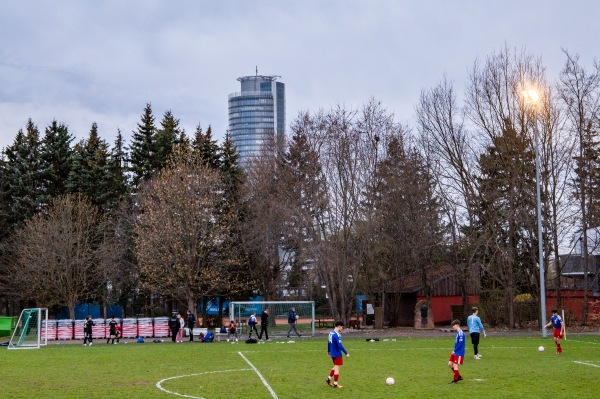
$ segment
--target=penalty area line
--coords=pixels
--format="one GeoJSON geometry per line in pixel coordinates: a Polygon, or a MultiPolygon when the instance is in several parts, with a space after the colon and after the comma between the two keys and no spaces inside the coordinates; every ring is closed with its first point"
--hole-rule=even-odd
{"type": "Polygon", "coordinates": [[[247,363],[255,372],[259,377],[262,382],[271,394],[272,398],[275,399],[279,399],[275,392],[274,391],[267,382],[266,380],[254,365],[240,352],[237,353],[247,362],[247,363]]]}

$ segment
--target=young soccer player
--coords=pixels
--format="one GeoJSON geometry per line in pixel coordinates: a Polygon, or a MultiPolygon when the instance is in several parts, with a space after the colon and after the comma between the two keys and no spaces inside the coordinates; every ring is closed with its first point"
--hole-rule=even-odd
{"type": "Polygon", "coordinates": [[[84,339],[83,346],[87,346],[85,342],[89,341],[89,346],[93,346],[93,325],[94,327],[95,323],[93,320],[91,315],[90,315],[85,318],[87,319],[86,320],[84,326],[84,339]]]}
{"type": "Polygon", "coordinates": [[[343,364],[342,351],[347,357],[351,357],[342,344],[342,339],[340,333],[343,329],[344,325],[343,321],[336,321],[334,330],[329,333],[328,344],[328,354],[332,359],[334,365],[330,372],[329,376],[326,380],[327,384],[335,388],[343,388],[338,383],[340,368],[343,364]],[[332,376],[333,378],[333,384],[332,381],[332,376]]]}
{"type": "Polygon", "coordinates": [[[546,328],[552,325],[554,326],[553,335],[556,346],[557,347],[556,354],[562,353],[562,350],[560,342],[560,338],[562,337],[563,327],[563,321],[557,310],[553,308],[552,312],[552,316],[549,322],[545,325],[545,329],[546,328]]]}
{"type": "Polygon", "coordinates": [[[112,315],[108,324],[109,328],[109,338],[107,339],[107,343],[108,345],[111,339],[112,339],[112,344],[115,344],[115,339],[117,336],[117,325],[118,323],[112,315]]]}
{"type": "Polygon", "coordinates": [[[454,376],[450,384],[455,384],[463,379],[458,370],[458,365],[463,363],[465,352],[465,335],[460,326],[460,320],[452,320],[452,329],[456,332],[454,349],[450,356],[449,360],[448,365],[453,371],[454,376]]]}
{"type": "Polygon", "coordinates": [[[480,337],[480,333],[484,333],[483,334],[485,338],[486,334],[483,326],[481,320],[478,315],[478,310],[477,306],[472,308],[473,314],[468,317],[467,322],[471,339],[474,349],[474,359],[477,360],[481,359],[481,354],[480,356],[478,352],[478,348],[480,337]]]}

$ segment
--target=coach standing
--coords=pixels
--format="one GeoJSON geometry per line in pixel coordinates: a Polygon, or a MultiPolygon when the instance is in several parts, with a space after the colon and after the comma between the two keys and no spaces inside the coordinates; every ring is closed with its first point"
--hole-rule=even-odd
{"type": "Polygon", "coordinates": [[[265,334],[265,339],[269,341],[268,332],[269,315],[269,311],[270,310],[266,309],[261,313],[261,328],[259,336],[259,340],[262,339],[263,331],[265,334]]]}
{"type": "Polygon", "coordinates": [[[177,342],[177,335],[179,331],[180,327],[178,315],[178,313],[173,313],[170,319],[169,320],[169,327],[171,332],[172,342],[177,342]]]}
{"type": "Polygon", "coordinates": [[[194,315],[191,310],[188,309],[187,314],[187,325],[189,333],[189,341],[192,342],[193,340],[193,331],[196,321],[196,319],[194,315]]]}
{"type": "Polygon", "coordinates": [[[468,317],[467,322],[471,339],[474,349],[474,359],[477,360],[481,359],[481,355],[478,354],[478,346],[480,338],[480,332],[483,333],[485,338],[486,334],[484,328],[480,319],[478,316],[478,307],[472,307],[473,314],[468,317]]]}

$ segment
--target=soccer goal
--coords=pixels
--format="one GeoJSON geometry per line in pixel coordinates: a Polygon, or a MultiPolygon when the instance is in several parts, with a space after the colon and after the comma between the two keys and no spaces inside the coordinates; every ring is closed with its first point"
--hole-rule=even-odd
{"type": "Polygon", "coordinates": [[[8,349],[36,349],[43,345],[47,345],[47,341],[48,309],[46,308],[33,308],[22,310],[18,321],[9,343],[8,349]]]}
{"type": "MultiPolygon", "coordinates": [[[[249,301],[237,302],[230,302],[230,317],[235,319],[239,326],[242,333],[248,333],[247,321],[249,316],[255,311],[258,323],[257,328],[260,332],[261,314],[265,309],[269,309],[269,319],[268,336],[279,337],[287,335],[289,329],[288,316],[291,308],[295,308],[296,320],[296,329],[300,334],[314,336],[315,332],[315,310],[314,301],[249,301]]],[[[293,337],[295,334],[292,330],[293,337]]]]}

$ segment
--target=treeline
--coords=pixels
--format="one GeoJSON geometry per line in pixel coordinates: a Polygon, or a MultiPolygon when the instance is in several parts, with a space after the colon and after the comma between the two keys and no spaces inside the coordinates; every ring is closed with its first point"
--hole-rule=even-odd
{"type": "MultiPolygon", "coordinates": [[[[445,78],[431,89],[424,89],[415,107],[416,126],[402,126],[380,102],[371,99],[358,110],[339,106],[326,111],[302,112],[291,122],[289,138],[272,142],[242,170],[235,149],[227,136],[221,146],[199,127],[189,138],[169,111],[157,127],[148,104],[127,149],[119,134],[112,148],[99,138],[94,124],[87,139],[73,146],[67,127],[52,121],[42,138],[32,120],[3,153],[1,164],[2,294],[9,301],[32,299],[42,304],[72,305],[83,300],[136,304],[135,312],[158,312],[166,299],[194,308],[200,298],[262,296],[266,299],[313,299],[328,304],[334,317],[347,321],[356,308],[356,293],[366,294],[384,309],[386,319],[393,326],[401,312],[396,294],[407,289],[406,282],[415,280],[428,297],[434,294],[436,270],[450,270],[466,309],[469,292],[478,292],[488,321],[516,326],[514,298],[524,293],[539,305],[539,266],[536,203],[536,141],[539,149],[544,256],[549,285],[560,291],[562,263],[548,261],[559,258],[559,244],[568,241],[574,230],[581,232],[585,272],[589,266],[586,230],[598,225],[600,190],[599,155],[600,65],[586,69],[565,50],[566,64],[555,81],[548,80],[541,60],[523,52],[505,48],[472,65],[462,102],[458,101],[454,84],[445,78]],[[537,87],[539,102],[529,103],[522,90],[537,87]]],[[[584,272],[582,286],[591,288],[594,283],[584,272]]],[[[587,320],[587,299],[582,319],[587,320]]]]}

